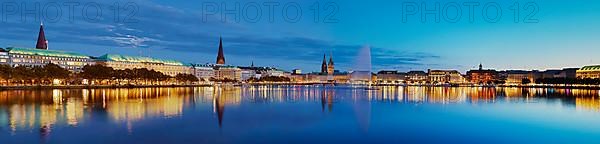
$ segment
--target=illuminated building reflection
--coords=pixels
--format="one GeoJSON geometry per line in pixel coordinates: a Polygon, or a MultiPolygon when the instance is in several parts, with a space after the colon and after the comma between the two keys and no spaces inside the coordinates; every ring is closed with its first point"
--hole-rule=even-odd
{"type": "MultiPolygon", "coordinates": [[[[264,85],[260,86],[223,86],[192,88],[147,88],[125,89],[75,89],[53,90],[22,90],[0,91],[0,125],[5,125],[12,134],[21,131],[39,131],[41,137],[45,137],[51,134],[52,130],[56,125],[76,127],[92,119],[102,119],[125,125],[132,132],[136,122],[151,118],[169,118],[183,116],[186,109],[203,108],[208,112],[212,112],[218,121],[218,126],[223,126],[226,118],[226,109],[235,109],[244,103],[253,104],[262,103],[266,104],[275,103],[309,103],[314,104],[323,112],[334,112],[338,103],[350,103],[357,112],[356,116],[365,115],[370,115],[372,103],[429,104],[454,104],[458,103],[477,104],[504,102],[518,103],[555,102],[581,110],[592,111],[600,111],[599,90],[563,89],[528,88],[460,87],[408,87],[390,86],[382,87],[378,90],[367,90],[353,87],[317,85],[313,86],[304,85],[292,86],[264,85]]],[[[368,126],[368,118],[365,122],[368,126]]]]}

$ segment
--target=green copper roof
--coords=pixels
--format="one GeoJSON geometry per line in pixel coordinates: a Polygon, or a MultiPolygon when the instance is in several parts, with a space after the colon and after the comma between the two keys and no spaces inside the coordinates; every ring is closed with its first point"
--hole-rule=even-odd
{"type": "Polygon", "coordinates": [[[129,62],[133,62],[152,63],[161,63],[169,65],[179,65],[183,66],[184,65],[182,62],[174,60],[168,60],[153,58],[149,57],[131,56],[120,55],[112,54],[106,54],[99,57],[97,58],[100,60],[110,61],[129,62]]]}
{"type": "Polygon", "coordinates": [[[594,65],[592,66],[585,66],[578,70],[583,71],[600,71],[600,65],[594,65]]]}
{"type": "Polygon", "coordinates": [[[57,57],[76,58],[81,58],[85,59],[90,57],[82,54],[75,53],[52,50],[47,50],[28,48],[18,48],[10,47],[6,49],[8,50],[10,54],[14,54],[31,55],[48,56],[53,57],[57,57]]]}

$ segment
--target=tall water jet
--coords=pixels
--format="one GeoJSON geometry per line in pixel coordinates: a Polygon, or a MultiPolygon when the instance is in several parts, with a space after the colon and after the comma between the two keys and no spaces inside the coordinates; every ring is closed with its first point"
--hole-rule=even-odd
{"type": "Polygon", "coordinates": [[[364,86],[367,84],[366,91],[360,91],[353,95],[354,102],[353,107],[358,126],[363,132],[367,133],[370,126],[371,116],[371,104],[369,101],[371,93],[375,91],[369,91],[377,89],[370,86],[372,80],[372,76],[371,69],[372,71],[371,54],[371,49],[368,45],[361,48],[358,52],[351,76],[351,80],[353,84],[358,84],[364,86]]]}
{"type": "Polygon", "coordinates": [[[355,64],[353,68],[353,71],[351,75],[351,79],[352,83],[366,84],[371,82],[371,78],[372,76],[371,72],[372,68],[371,57],[371,51],[370,46],[366,45],[360,49],[356,58],[355,64]]]}

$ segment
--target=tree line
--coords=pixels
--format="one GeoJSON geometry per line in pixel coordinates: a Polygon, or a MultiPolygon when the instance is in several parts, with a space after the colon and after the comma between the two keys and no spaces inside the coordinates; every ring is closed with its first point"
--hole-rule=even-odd
{"type": "MultiPolygon", "coordinates": [[[[51,84],[53,79],[68,79],[72,74],[71,72],[53,63],[49,63],[44,66],[21,66],[13,67],[9,65],[0,65],[0,78],[7,84],[51,84]]],[[[60,82],[64,83],[65,81],[60,82]]]]}
{"type": "Polygon", "coordinates": [[[120,84],[123,82],[127,82],[127,84],[143,82],[147,84],[158,84],[161,82],[170,81],[183,82],[187,83],[201,81],[197,77],[191,74],[179,74],[173,77],[169,76],[157,71],[144,68],[136,68],[132,69],[116,70],[112,68],[101,65],[87,65],[83,67],[81,72],[77,73],[74,73],[53,63],[49,63],[43,66],[19,66],[13,67],[9,65],[0,65],[0,77],[3,81],[3,83],[9,85],[13,84],[28,85],[26,84],[35,85],[37,84],[42,85],[52,84],[54,79],[59,79],[61,84],[81,84],[83,79],[86,79],[97,84],[113,84],[115,83],[120,84]]]}

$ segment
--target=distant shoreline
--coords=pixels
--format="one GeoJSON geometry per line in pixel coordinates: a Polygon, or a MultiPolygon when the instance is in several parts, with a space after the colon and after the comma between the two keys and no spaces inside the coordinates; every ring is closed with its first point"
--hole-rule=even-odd
{"type": "MultiPolygon", "coordinates": [[[[242,84],[238,83],[233,83],[229,84],[201,84],[179,85],[33,85],[11,86],[0,86],[0,90],[32,90],[55,89],[91,89],[114,88],[155,88],[167,87],[165,88],[174,87],[211,87],[217,85],[229,85],[236,86],[243,85],[262,86],[266,86],[273,85],[271,86],[282,85],[300,85],[298,86],[307,85],[349,85],[351,84],[335,83],[336,84],[330,83],[246,83],[242,84]]],[[[372,86],[390,86],[413,87],[471,87],[494,88],[548,88],[571,89],[600,90],[600,85],[579,85],[575,86],[571,85],[559,85],[555,86],[545,85],[486,85],[479,86],[481,85],[415,85],[393,84],[375,84],[372,86]]]]}

